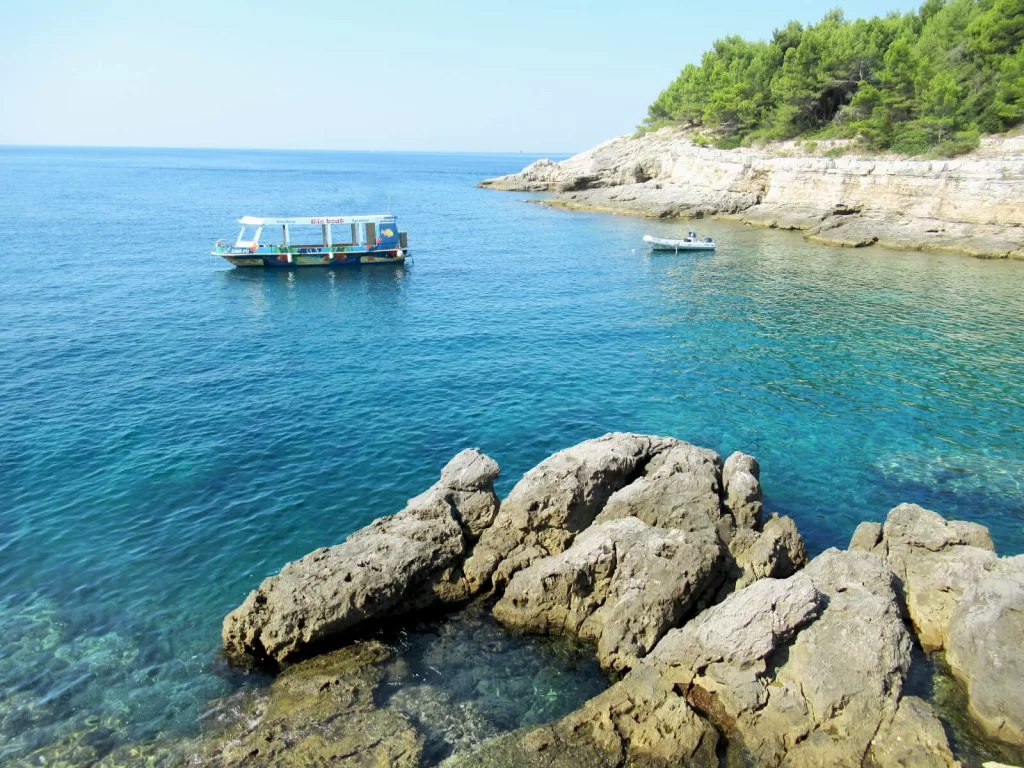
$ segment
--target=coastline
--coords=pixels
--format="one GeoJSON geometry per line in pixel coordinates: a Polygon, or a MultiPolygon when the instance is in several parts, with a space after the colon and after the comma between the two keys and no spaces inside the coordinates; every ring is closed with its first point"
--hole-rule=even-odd
{"type": "Polygon", "coordinates": [[[833,246],[865,247],[877,244],[885,248],[961,254],[982,258],[1024,259],[1024,136],[988,138],[979,150],[957,159],[915,160],[889,156],[821,156],[792,141],[761,149],[720,150],[697,146],[688,131],[670,126],[655,132],[616,138],[561,162],[539,160],[517,173],[482,181],[478,187],[508,191],[549,192],[555,196],[538,203],[556,208],[666,219],[724,218],[753,226],[801,231],[808,240],[833,246]]]}

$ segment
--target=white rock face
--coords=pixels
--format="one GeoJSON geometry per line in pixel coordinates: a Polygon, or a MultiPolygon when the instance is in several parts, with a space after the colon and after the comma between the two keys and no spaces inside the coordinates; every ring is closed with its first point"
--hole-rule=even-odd
{"type": "Polygon", "coordinates": [[[893,157],[845,157],[785,156],[781,148],[720,150],[696,146],[686,131],[672,127],[646,134],[616,138],[559,163],[541,159],[519,173],[482,182],[481,186],[497,189],[558,192],[555,204],[571,208],[603,210],[657,217],[694,217],[719,214],[736,215],[748,224],[806,231],[810,239],[838,245],[861,246],[877,242],[888,247],[958,252],[981,256],[1024,258],[1024,151],[1017,140],[987,141],[984,149],[963,157],[944,160],[918,160],[893,157]]]}

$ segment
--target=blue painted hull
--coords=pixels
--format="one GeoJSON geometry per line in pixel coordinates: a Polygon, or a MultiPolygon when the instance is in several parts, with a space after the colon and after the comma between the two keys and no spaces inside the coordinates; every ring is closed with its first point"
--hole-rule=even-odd
{"type": "Polygon", "coordinates": [[[212,255],[221,256],[237,267],[291,268],[298,267],[351,267],[376,264],[400,264],[405,262],[408,255],[406,251],[389,251],[331,252],[323,251],[300,253],[251,253],[239,252],[239,249],[226,249],[218,251],[212,251],[212,255]]]}

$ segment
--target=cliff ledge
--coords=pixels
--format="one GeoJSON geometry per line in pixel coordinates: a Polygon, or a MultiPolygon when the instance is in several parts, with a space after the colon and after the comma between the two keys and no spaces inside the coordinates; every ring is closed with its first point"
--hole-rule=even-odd
{"type": "MultiPolygon", "coordinates": [[[[662,218],[730,217],[752,225],[803,231],[808,239],[832,245],[860,247],[876,244],[892,248],[959,253],[988,258],[1024,258],[1024,135],[985,138],[980,149],[959,158],[924,160],[887,156],[822,156],[793,141],[761,148],[722,150],[698,146],[689,131],[671,126],[651,133],[616,138],[563,161],[539,160],[518,173],[484,181],[479,186],[502,190],[555,193],[545,204],[571,209],[590,210],[662,218]]],[[[828,142],[821,142],[814,151],[827,151],[828,142]]]]}

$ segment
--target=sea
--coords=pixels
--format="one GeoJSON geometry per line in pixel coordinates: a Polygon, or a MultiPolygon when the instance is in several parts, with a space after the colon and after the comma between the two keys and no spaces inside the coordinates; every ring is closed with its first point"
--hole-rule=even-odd
{"type": "MultiPolygon", "coordinates": [[[[986,524],[1001,555],[1024,553],[1024,263],[874,249],[815,246],[798,235],[713,220],[678,222],[567,212],[532,203],[532,195],[477,189],[477,181],[518,170],[536,158],[524,155],[0,147],[0,529],[0,762],[16,762],[101,728],[108,747],[196,735],[211,703],[259,680],[228,668],[220,654],[220,622],[261,580],[314,548],[330,545],[427,488],[454,453],[475,445],[500,463],[502,496],[531,467],[557,450],[614,430],[670,435],[728,454],[739,449],[759,458],[767,512],[793,516],[812,553],[845,545],[859,521],[879,521],[900,502],[917,502],[947,517],[986,524]],[[408,264],[336,269],[240,269],[209,253],[217,238],[235,238],[239,216],[381,213],[391,210],[408,236],[412,259],[408,264]],[[712,253],[650,253],[641,246],[642,235],[677,236],[693,229],[719,243],[712,253]]],[[[602,685],[596,669],[581,663],[559,691],[541,691],[568,711],[602,685]]],[[[549,649],[523,641],[514,666],[550,669],[549,649]]],[[[529,722],[530,694],[503,712],[505,729],[529,722]]]]}

